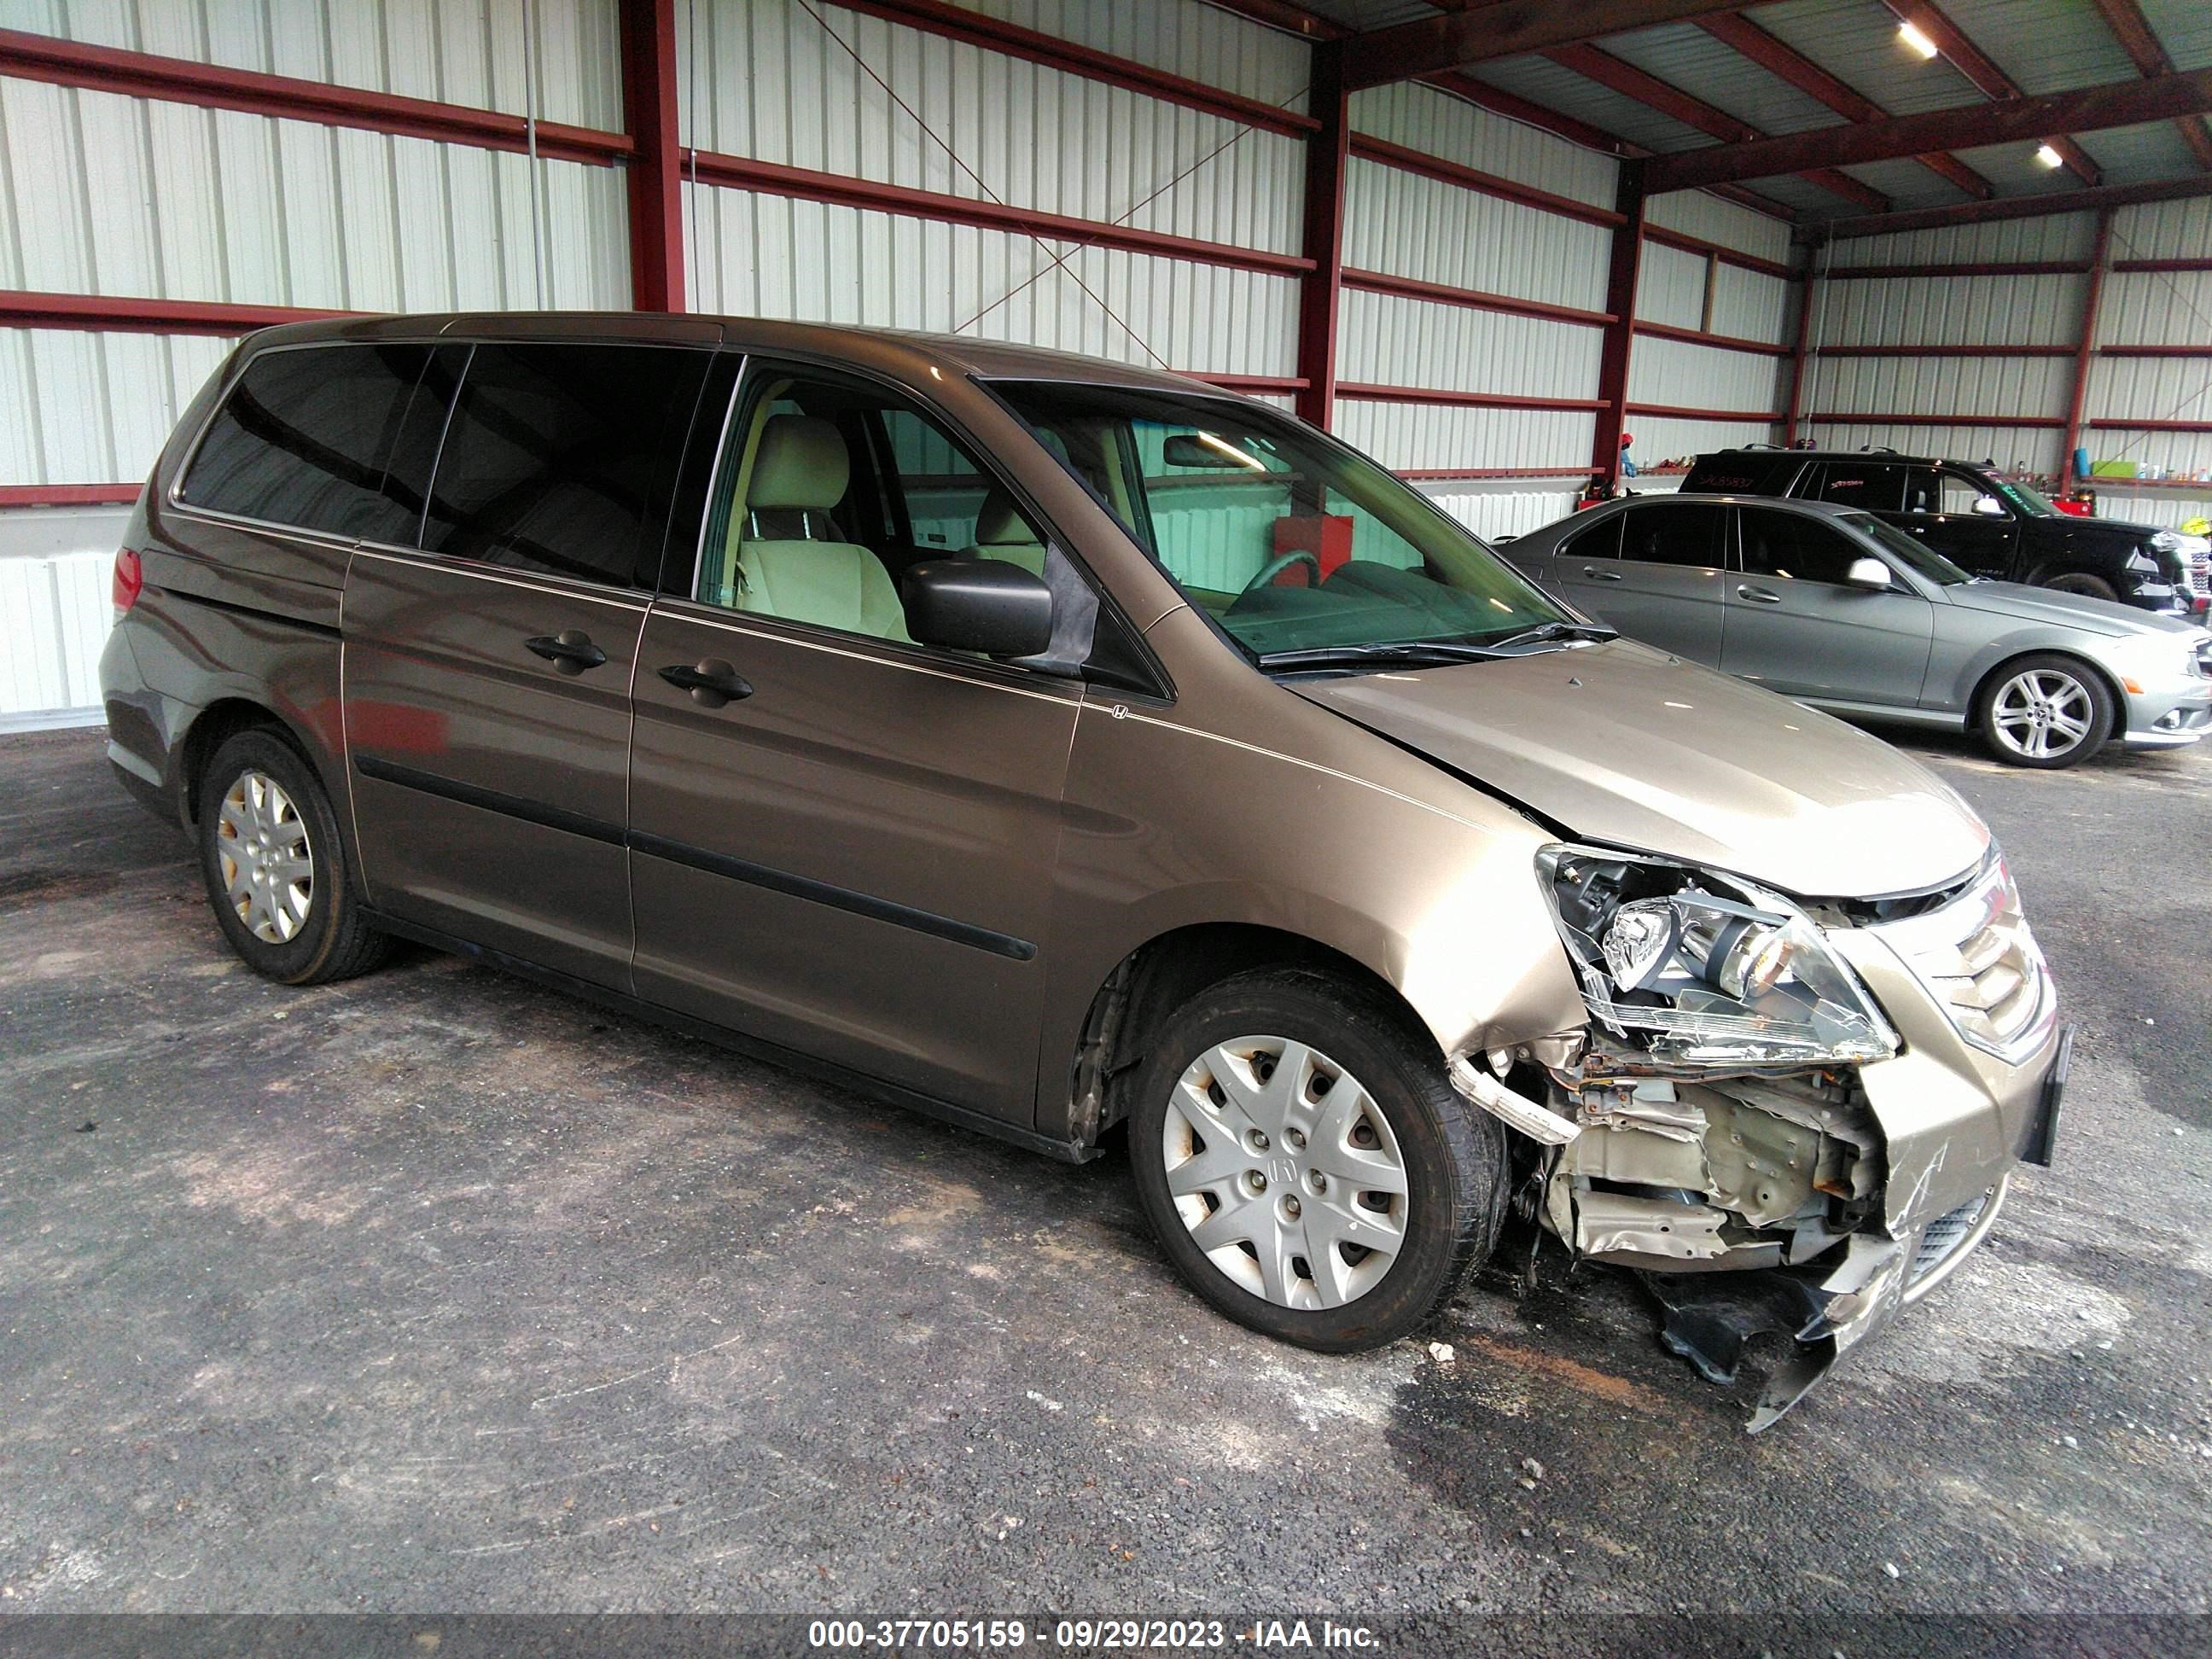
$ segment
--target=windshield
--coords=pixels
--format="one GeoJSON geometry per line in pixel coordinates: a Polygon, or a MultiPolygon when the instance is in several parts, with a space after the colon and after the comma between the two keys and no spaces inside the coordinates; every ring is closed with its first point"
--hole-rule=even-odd
{"type": "Polygon", "coordinates": [[[1867,513],[1854,513],[1842,516],[1841,521],[1845,526],[1878,543],[1886,556],[1929,580],[1945,586],[1971,582],[1973,577],[1914,537],[1867,513]]]}
{"type": "Polygon", "coordinates": [[[2029,516],[2049,518],[2061,516],[2048,498],[2032,487],[2004,479],[1992,478],[1997,491],[2029,516]]]}
{"type": "Polygon", "coordinates": [[[1241,401],[1167,392],[1048,382],[997,382],[991,386],[1063,465],[1091,492],[1195,605],[1263,667],[1364,654],[1385,663],[1395,647],[1440,659],[1450,649],[1553,642],[1515,638],[1534,629],[1595,633],[1552,602],[1416,491],[1373,463],[1291,417],[1241,401]]]}

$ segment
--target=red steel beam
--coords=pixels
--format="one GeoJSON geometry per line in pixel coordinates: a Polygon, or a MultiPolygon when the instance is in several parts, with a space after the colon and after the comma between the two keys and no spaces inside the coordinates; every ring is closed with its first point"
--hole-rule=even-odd
{"type": "Polygon", "coordinates": [[[2086,274],[2091,268],[2087,261],[1998,261],[1959,262],[1922,264],[1875,264],[1832,267],[1823,273],[1826,280],[1869,280],[1927,277],[2075,275],[2086,274]]]}
{"type": "Polygon", "coordinates": [[[1286,276],[1302,276],[1316,267],[1309,258],[1203,240],[1125,226],[1117,226],[977,198],[934,192],[712,152],[686,154],[684,167],[703,183],[1035,236],[1053,241],[1079,243],[1286,276]]]}
{"type": "Polygon", "coordinates": [[[1895,425],[1931,427],[1967,427],[2059,429],[2065,424],[2057,417],[1951,414],[1862,413],[1845,411],[1818,413],[1804,417],[1811,422],[1830,425],[1895,425]]]}
{"type": "MultiPolygon", "coordinates": [[[[2136,0],[2093,0],[2105,21],[2141,75],[2150,76],[2170,74],[2175,67],[2136,0]]],[[[2191,117],[2177,124],[2202,169],[2212,171],[2212,136],[2201,118],[2191,117]]]]}
{"type": "Polygon", "coordinates": [[[1296,372],[1307,383],[1296,394],[1296,412],[1307,422],[1325,430],[1332,426],[1337,388],[1338,334],[1341,312],[1344,222],[1351,140],[1348,94],[1342,75],[1344,47],[1339,43],[1322,43],[1312,47],[1309,100],[1322,125],[1306,143],[1302,249],[1311,267],[1301,276],[1296,372]]]}
{"type": "Polygon", "coordinates": [[[1598,399],[1559,398],[1368,383],[1343,382],[1336,387],[1340,397],[1357,400],[1508,410],[1586,412],[1601,410],[1605,405],[1598,399]]]}
{"type": "Polygon", "coordinates": [[[1036,30],[939,0],[838,0],[844,9],[868,13],[925,32],[1143,94],[1277,133],[1301,137],[1319,130],[1318,119],[1036,30]]]}
{"type": "MultiPolygon", "coordinates": [[[[1577,43],[1547,51],[1541,55],[1577,74],[1732,146],[1765,138],[1764,131],[1592,45],[1577,43]]],[[[1809,180],[1859,207],[1881,212],[1889,205],[1887,197],[1835,168],[1814,167],[1802,170],[1809,180]]]]}
{"type": "Polygon", "coordinates": [[[1302,377],[1255,375],[1180,370],[1186,378],[1203,381],[1221,389],[1246,393],[1295,393],[1304,391],[1310,383],[1302,377]]]}
{"type": "MultiPolygon", "coordinates": [[[[1945,58],[1978,90],[1993,100],[2021,99],[2024,90],[1996,64],[1931,0],[1887,0],[1889,9],[1903,21],[1910,22],[1936,44],[1945,58]]],[[[2065,167],[2090,187],[2102,183],[2101,172],[2075,141],[2063,131],[2036,135],[2050,143],[2065,167]]]]}
{"type": "Polygon", "coordinates": [[[89,331],[142,332],[231,337],[285,323],[358,314],[348,312],[281,306],[235,304],[144,298],[11,290],[0,292],[0,326],[89,331]]]}
{"type": "MultiPolygon", "coordinates": [[[[530,124],[523,116],[74,42],[13,30],[0,30],[0,75],[116,94],[516,152],[527,152],[531,144],[530,124]]],[[[632,142],[625,134],[541,121],[535,127],[538,154],[556,160],[609,165],[632,154],[632,142]]]]}
{"type": "Polygon", "coordinates": [[[1778,410],[1759,411],[1726,410],[1699,407],[1630,403],[1625,408],[1628,415],[1691,419],[1720,422],[1776,424],[1785,421],[1786,412],[1778,410]]]}
{"type": "Polygon", "coordinates": [[[1341,40],[1352,32],[1345,27],[1286,0],[1205,0],[1207,4],[1313,41],[1341,40]]]}
{"type": "Polygon", "coordinates": [[[2113,261],[2110,268],[2116,272],[2212,272],[2212,258],[2143,258],[2113,261]]]}
{"type": "Polygon", "coordinates": [[[2074,356],[2075,349],[2069,345],[2011,345],[1992,344],[1963,345],[1860,345],[1821,347],[1815,355],[1825,357],[1846,358],[2032,358],[2074,356]]]}
{"type": "Polygon", "coordinates": [[[1810,261],[1797,282],[1797,312],[1792,358],[1790,388],[1784,416],[1784,445],[1793,447],[1797,441],[1811,342],[1810,325],[1814,307],[1815,277],[1810,261]]]}
{"type": "Polygon", "coordinates": [[[1597,394],[1604,405],[1595,423],[1591,471],[1610,488],[1620,477],[1621,439],[1634,335],[1633,317],[1642,252],[1647,161],[1629,161],[1620,164],[1616,204],[1624,222],[1612,232],[1606,307],[1613,318],[1603,331],[1597,394]]]}
{"type": "Polygon", "coordinates": [[[0,508],[95,505],[127,505],[136,503],[144,487],[139,483],[51,485],[0,485],[0,508]]]}
{"type": "Polygon", "coordinates": [[[675,0],[622,0],[619,24],[625,119],[635,149],[627,182],[633,308],[651,312],[683,312],[685,308],[683,224],[678,131],[675,0]]]}
{"type": "Polygon", "coordinates": [[[2071,489],[2076,481],[2073,452],[2079,446],[2094,349],[2106,266],[2109,256],[2113,216],[2112,210],[2099,214],[2077,339],[2075,365],[2062,444],[2061,491],[2071,489]]]}
{"type": "MultiPolygon", "coordinates": [[[[1881,118],[1887,112],[1813,60],[1740,14],[1725,14],[1699,20],[1698,27],[1800,91],[1855,123],[1881,118]]],[[[1988,198],[1996,193],[1991,182],[1948,152],[1937,151],[1915,158],[1923,165],[1977,200],[1988,198]]]]}
{"type": "MultiPolygon", "coordinates": [[[[2044,140],[2069,131],[2090,131],[2172,118],[2212,109],[2212,68],[2043,95],[1932,112],[1674,154],[1654,161],[1650,188],[1656,192],[1804,171],[1810,167],[1900,159],[1936,149],[2044,140]]],[[[1994,208],[2001,202],[1965,204],[1966,207],[1994,208]]]]}
{"type": "Polygon", "coordinates": [[[2169,420],[2094,419],[2084,423],[2090,428],[2136,431],[2149,431],[2191,434],[2212,434],[2212,422],[2197,422],[2169,420]]]}
{"type": "Polygon", "coordinates": [[[1417,469],[1397,471],[1396,477],[1411,481],[1443,481],[1516,478],[1585,477],[1589,469],[1579,466],[1548,466],[1536,467],[1417,469]]]}
{"type": "Polygon", "coordinates": [[[2192,343],[2177,344],[2126,345],[2104,345],[2097,348],[2097,355],[2108,357],[2152,358],[2212,358],[2212,345],[2192,343]]]}
{"type": "Polygon", "coordinates": [[[1698,237],[1647,222],[1644,232],[1646,241],[1717,258],[1721,262],[1782,279],[1793,280],[1799,273],[1787,263],[1764,258],[1698,237]]]}
{"type": "Polygon", "coordinates": [[[2201,175],[2187,179],[1997,198],[1989,201],[1831,221],[1821,228],[1826,235],[1836,240],[1959,225],[1990,222],[2212,195],[2212,176],[2201,175]]]}
{"type": "Polygon", "coordinates": [[[1747,0],[1585,0],[1566,6],[1555,0],[1504,0],[1471,11],[1448,14],[1357,34],[1346,41],[1346,84],[1354,91],[1477,63],[1528,53],[1659,24],[1742,8],[1747,0]]]}
{"type": "Polygon", "coordinates": [[[1341,273],[1344,287],[1443,304],[1584,325],[1602,326],[1614,320],[1613,313],[1587,310],[1349,267],[1341,273]]]}
{"type": "Polygon", "coordinates": [[[1633,326],[1637,335],[1668,339],[1717,349],[1778,357],[1792,356],[1794,349],[1790,345],[1662,324],[1638,321],[1633,326]]]}
{"type": "Polygon", "coordinates": [[[1547,191],[1367,135],[1355,133],[1350,136],[1350,155],[1473,191],[1586,222],[1612,226],[1621,222],[1617,213],[1595,204],[1547,191]]]}

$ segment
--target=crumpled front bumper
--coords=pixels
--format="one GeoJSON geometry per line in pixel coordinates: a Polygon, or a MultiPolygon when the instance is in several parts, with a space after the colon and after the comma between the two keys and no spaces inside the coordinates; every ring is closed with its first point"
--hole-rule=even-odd
{"type": "MultiPolygon", "coordinates": [[[[2009,1164],[1985,1184],[1940,1211],[1908,1206],[1902,1222],[1851,1237],[1841,1261],[1826,1267],[1703,1274],[1644,1273],[1639,1276],[1665,1311],[1662,1340],[1712,1382],[1733,1382],[1740,1357],[1754,1337],[1779,1336],[1793,1345],[1771,1370],[1747,1428],[1756,1434],[1778,1421],[1826,1376],[1837,1362],[1888,1326],[1899,1314],[1940,1286],[1986,1238],[2001,1212],[2012,1182],[2009,1164]]],[[[2039,1051],[2033,1073],[2032,1103],[2016,1115],[2017,1156],[2021,1161],[2050,1164],[2071,1049],[2071,1030],[2067,1027],[2039,1051]]],[[[1932,1171],[1918,1190],[1935,1190],[1932,1171]]],[[[1939,1172],[1946,1159],[1939,1153],[1932,1161],[1939,1172]]]]}

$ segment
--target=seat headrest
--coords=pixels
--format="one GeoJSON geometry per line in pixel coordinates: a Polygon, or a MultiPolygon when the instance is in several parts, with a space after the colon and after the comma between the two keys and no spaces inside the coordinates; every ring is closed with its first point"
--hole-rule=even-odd
{"type": "Polygon", "coordinates": [[[749,510],[793,509],[820,512],[833,508],[845,495],[849,477],[849,456],[843,439],[831,422],[817,416],[782,414],[772,416],[764,427],[754,463],[746,505],[749,510]]]}
{"type": "Polygon", "coordinates": [[[1035,545],[1041,540],[1039,534],[1024,518],[1011,496],[1000,489],[992,488],[986,498],[976,520],[974,540],[977,546],[1035,545]]]}

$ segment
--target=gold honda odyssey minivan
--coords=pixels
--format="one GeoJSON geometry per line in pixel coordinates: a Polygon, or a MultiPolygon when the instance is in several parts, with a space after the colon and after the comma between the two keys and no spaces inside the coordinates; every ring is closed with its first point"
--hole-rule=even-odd
{"type": "Polygon", "coordinates": [[[1614,635],[1527,583],[1422,495],[1341,443],[1267,405],[1163,373],[967,339],[710,318],[569,314],[394,318],[297,325],[252,336],[186,411],[137,507],[115,568],[118,621],[102,662],[112,759],[123,782],[194,838],[222,932],[258,972],[297,985],[362,972],[395,936],[459,951],[1069,1160],[1123,1138],[1140,1203],[1182,1277],[1229,1317],[1318,1350],[1356,1351],[1414,1331],[1507,1229],[1646,1273],[1679,1349],[1726,1377],[1738,1339],[1696,1313],[1717,1269],[1765,1274],[1785,1342],[1753,1426],[1784,1411],[1836,1358],[1942,1279],[1992,1225],[2016,1160],[2047,1161],[2068,1049],[2049,975],[1990,832],[1947,786],[1878,740],[1773,696],[1614,635]]]}

